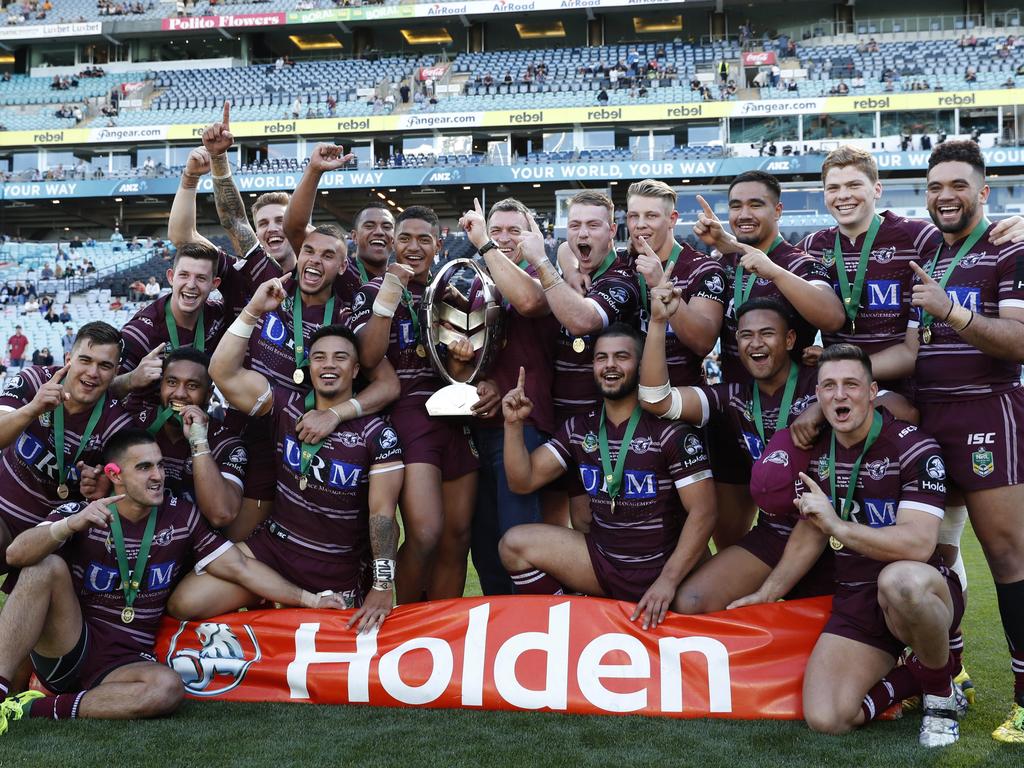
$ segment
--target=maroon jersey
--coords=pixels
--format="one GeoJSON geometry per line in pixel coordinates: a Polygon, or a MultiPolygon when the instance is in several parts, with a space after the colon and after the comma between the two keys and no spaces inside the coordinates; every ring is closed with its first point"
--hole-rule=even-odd
{"type": "MultiPolygon", "coordinates": [[[[417,355],[417,347],[422,344],[425,351],[427,342],[424,315],[420,310],[425,285],[411,280],[407,286],[412,296],[413,309],[419,320],[419,336],[416,335],[411,313],[404,303],[400,302],[391,320],[389,342],[386,355],[396,372],[401,384],[401,401],[411,398],[424,401],[445,384],[434,370],[428,357],[417,355]]],[[[375,278],[361,287],[353,301],[350,325],[357,334],[372,317],[372,307],[384,278],[375,278]]]]}
{"type": "Polygon", "coordinates": [[[227,323],[234,319],[249,302],[259,285],[269,279],[282,276],[283,272],[277,262],[267,256],[261,245],[257,242],[242,259],[236,259],[229,256],[225,251],[221,250],[216,275],[222,279],[218,289],[222,296],[227,323]]]}
{"type": "MultiPolygon", "coordinates": [[[[751,377],[740,361],[737,342],[738,323],[735,302],[735,276],[742,254],[723,254],[722,261],[727,279],[727,284],[725,293],[727,304],[721,337],[721,365],[723,382],[748,382],[751,377]]],[[[771,261],[815,286],[832,287],[827,268],[820,261],[798,247],[783,241],[768,254],[771,261]]],[[[773,281],[762,278],[755,278],[748,300],[759,298],[770,298],[779,302],[790,314],[798,338],[792,354],[797,360],[805,347],[814,344],[818,329],[803,319],[773,281]]],[[[750,278],[750,274],[744,271],[743,282],[745,286],[750,278]]]]}
{"type": "MultiPolygon", "coordinates": [[[[1005,392],[1020,387],[1021,367],[1019,363],[990,356],[962,339],[950,326],[936,319],[931,326],[931,343],[920,343],[916,370],[917,394],[921,401],[939,402],[976,398],[1005,392]]],[[[986,234],[957,265],[944,288],[952,301],[986,317],[998,317],[1000,308],[1024,309],[1024,244],[1009,244],[997,247],[990,243],[986,234]]],[[[942,243],[939,260],[932,275],[935,280],[941,280],[961,245],[959,241],[951,246],[942,243]]]]}
{"type": "MultiPolygon", "coordinates": [[[[124,340],[124,347],[121,355],[119,373],[127,373],[133,371],[145,356],[162,343],[171,344],[165,317],[165,309],[172,296],[168,294],[155,300],[138,311],[135,315],[121,330],[124,340]]],[[[223,302],[208,300],[203,308],[205,348],[206,354],[211,354],[225,331],[232,318],[226,316],[223,302]]],[[[196,345],[195,330],[177,326],[179,345],[185,347],[196,345]]]]}
{"type": "MultiPolygon", "coordinates": [[[[58,497],[57,488],[64,481],[58,478],[53,427],[53,413],[49,412],[36,419],[3,451],[0,469],[0,520],[4,520],[13,536],[37,524],[64,501],[58,497]]],[[[98,464],[104,444],[114,433],[132,426],[132,417],[119,402],[108,396],[98,423],[79,459],[89,465],[98,464]]],[[[29,403],[42,385],[50,379],[59,368],[55,366],[30,366],[9,380],[0,398],[0,412],[13,411],[29,403]]],[[[92,411],[91,407],[77,414],[65,413],[64,462],[71,499],[81,499],[78,486],[79,475],[73,461],[92,411]]]]}
{"type": "MultiPolygon", "coordinates": [[[[129,624],[123,623],[120,616],[125,604],[116,552],[110,530],[94,528],[74,534],[63,543],[58,551],[68,563],[84,619],[93,635],[91,642],[107,658],[128,657],[142,653],[152,654],[156,635],[171,592],[192,562],[197,574],[234,545],[211,529],[194,504],[167,494],[161,506],[156,509],[157,522],[141,586],[134,601],[135,619],[129,624]]],[[[128,562],[135,563],[146,527],[147,517],[135,523],[122,517],[121,522],[128,562]]],[[[40,524],[49,525],[76,513],[86,506],[84,502],[62,504],[40,524]]]]}
{"type": "MultiPolygon", "coordinates": [[[[308,367],[304,369],[306,375],[302,384],[296,384],[292,378],[296,369],[293,318],[295,288],[279,309],[261,316],[249,341],[246,366],[263,375],[272,386],[285,388],[291,391],[305,393],[309,387],[308,367]]],[[[328,324],[345,323],[348,318],[348,309],[337,301],[331,318],[325,318],[326,305],[310,306],[304,299],[302,309],[303,344],[308,357],[308,341],[320,327],[328,324]]]]}
{"type": "Polygon", "coordinates": [[[345,269],[337,275],[334,284],[335,295],[344,302],[345,306],[351,309],[356,296],[364,284],[375,278],[369,271],[364,272],[360,271],[358,256],[353,254],[348,257],[345,269]]]}
{"type": "MultiPolygon", "coordinates": [[[[191,449],[179,422],[172,419],[166,422],[175,433],[175,440],[168,436],[165,427],[161,427],[154,435],[163,456],[165,475],[165,488],[173,495],[196,504],[196,499],[192,469],[191,449]]],[[[220,467],[222,476],[242,488],[244,484],[248,462],[248,453],[239,431],[228,424],[211,419],[208,424],[208,442],[212,457],[220,467]]],[[[138,425],[146,429],[157,419],[160,409],[146,403],[136,396],[130,396],[125,400],[124,407],[133,414],[138,425]]]]}
{"type": "MultiPolygon", "coordinates": [[[[879,529],[895,525],[898,511],[902,508],[925,512],[943,518],[946,493],[946,468],[936,441],[912,425],[896,420],[883,408],[883,428],[876,441],[864,457],[859,473],[850,520],[879,529]]],[[[879,573],[888,563],[867,558],[847,546],[836,553],[836,579],[838,584],[850,587],[876,582],[879,573]]],[[[810,451],[810,474],[825,493],[829,493],[829,457],[831,430],[826,428],[810,451]]],[[[841,501],[846,497],[852,467],[861,453],[863,443],[847,449],[836,441],[836,494],[841,501]]],[[[934,565],[942,560],[933,554],[934,565]]],[[[798,490],[804,490],[801,482],[798,490]]]]}
{"type": "MultiPolygon", "coordinates": [[[[705,426],[713,414],[721,414],[736,438],[743,452],[756,462],[764,451],[764,444],[755,424],[753,412],[753,384],[734,382],[715,385],[706,385],[694,388],[702,404],[701,427],[705,426]]],[[[801,365],[787,421],[787,426],[816,400],[817,369],[801,365]]],[[[785,383],[772,396],[761,392],[762,422],[766,439],[770,440],[778,428],[779,412],[785,389],[785,383]]]]}
{"type": "Polygon", "coordinates": [[[375,472],[375,465],[402,462],[402,450],[398,436],[385,420],[376,416],[364,416],[344,422],[327,438],[310,464],[307,488],[300,490],[301,464],[301,442],[295,437],[295,422],[305,412],[303,395],[275,387],[272,412],[277,454],[277,495],[271,524],[280,528],[275,534],[297,548],[302,556],[327,560],[342,558],[365,559],[370,550],[368,523],[369,476],[375,472]]]}
{"type": "MultiPolygon", "coordinates": [[[[903,218],[889,211],[881,213],[882,223],[875,238],[866,269],[864,286],[856,319],[856,335],[852,334],[848,322],[840,332],[823,334],[823,341],[826,346],[837,343],[852,343],[863,347],[870,355],[903,341],[908,325],[913,319],[910,305],[913,273],[909,265],[910,261],[927,262],[933,255],[941,237],[937,229],[928,221],[903,218]]],[[[835,226],[810,235],[800,244],[803,249],[828,267],[830,282],[839,295],[839,280],[833,251],[836,239],[840,237],[845,267],[852,287],[866,232],[852,242],[840,233],[835,226]]]]}
{"type": "MultiPolygon", "coordinates": [[[[708,299],[724,306],[726,301],[726,272],[717,261],[685,244],[678,246],[680,253],[672,273],[673,286],[680,289],[682,299],[687,302],[695,298],[708,299]]],[[[665,351],[670,383],[674,386],[693,386],[703,383],[703,356],[695,353],[679,339],[669,323],[666,330],[666,344],[665,351]]],[[[647,304],[640,309],[640,330],[647,334],[650,314],[650,287],[648,286],[647,304]]],[[[635,271],[635,258],[630,266],[635,271]]]]}
{"type": "MultiPolygon", "coordinates": [[[[598,551],[609,560],[627,568],[661,568],[676,546],[687,515],[676,490],[712,477],[705,444],[696,430],[679,422],[660,420],[646,412],[642,415],[630,444],[620,491],[613,510],[604,480],[599,449],[600,411],[592,411],[587,416],[571,416],[545,446],[568,471],[574,465],[590,498],[592,517],[590,535],[598,551]]],[[[613,464],[617,458],[627,421],[617,426],[607,423],[609,450],[613,464]]]]}
{"type": "Polygon", "coordinates": [[[751,473],[750,490],[752,498],[759,509],[757,527],[765,526],[774,534],[787,538],[800,518],[794,502],[797,494],[798,473],[808,471],[810,452],[796,447],[788,428],[774,433],[764,450],[754,464],[751,473]]]}
{"type": "MultiPolygon", "coordinates": [[[[554,406],[561,419],[573,414],[585,414],[594,408],[602,398],[593,376],[593,352],[594,340],[591,335],[577,337],[562,328],[557,340],[553,394],[554,406]]],[[[620,259],[592,283],[586,299],[600,314],[604,329],[614,322],[623,322],[639,328],[640,293],[635,274],[630,266],[620,259]]]]}

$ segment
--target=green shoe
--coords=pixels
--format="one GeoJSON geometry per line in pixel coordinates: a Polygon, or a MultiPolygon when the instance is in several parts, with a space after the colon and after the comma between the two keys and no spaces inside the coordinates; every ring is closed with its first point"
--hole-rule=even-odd
{"type": "Polygon", "coordinates": [[[30,690],[9,697],[0,702],[0,736],[7,732],[9,723],[23,718],[30,702],[36,699],[44,697],[43,693],[34,690],[30,690]]]}
{"type": "Polygon", "coordinates": [[[954,682],[960,686],[970,706],[974,706],[976,695],[975,687],[965,667],[961,665],[960,673],[954,678],[954,682]]]}
{"type": "MultiPolygon", "coordinates": [[[[992,737],[996,740],[1005,743],[1024,744],[1024,707],[1016,703],[1014,703],[1007,720],[992,733],[992,737]]],[[[0,728],[3,728],[2,723],[0,723],[0,728]]]]}

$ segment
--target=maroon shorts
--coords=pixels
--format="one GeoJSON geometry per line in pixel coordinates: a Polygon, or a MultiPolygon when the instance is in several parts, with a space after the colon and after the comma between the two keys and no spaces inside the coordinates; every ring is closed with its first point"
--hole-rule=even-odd
{"type": "Polygon", "coordinates": [[[423,401],[416,399],[405,404],[399,403],[391,412],[391,421],[401,440],[405,465],[420,463],[428,464],[440,468],[444,481],[453,480],[479,469],[478,454],[467,425],[457,421],[431,417],[427,414],[423,401]]]}
{"type": "MultiPolygon", "coordinates": [[[[832,613],[822,632],[851,639],[881,649],[897,658],[907,645],[890,632],[877,596],[877,583],[872,583],[859,587],[837,586],[832,605],[832,613]]],[[[959,627],[964,611],[964,600],[962,587],[956,574],[942,566],[938,568],[945,578],[950,592],[954,614],[950,629],[951,633],[959,627]]]]}
{"type": "Polygon", "coordinates": [[[1024,427],[1024,389],[1017,389],[979,399],[950,402],[932,402],[918,403],[923,429],[935,438],[940,445],[948,476],[957,487],[964,491],[978,491],[1024,483],[1024,451],[1021,447],[1020,436],[1024,427]]]}
{"type": "MultiPolygon", "coordinates": [[[[811,568],[784,598],[793,599],[833,594],[835,590],[834,569],[834,557],[830,548],[826,548],[811,568]]],[[[788,540],[768,526],[758,524],[737,542],[738,546],[749,552],[771,568],[775,568],[781,560],[788,540]]]]}
{"type": "Polygon", "coordinates": [[[276,470],[277,462],[276,447],[272,431],[271,414],[261,417],[249,419],[243,431],[243,438],[248,454],[248,462],[243,489],[243,497],[263,501],[274,501],[276,493],[276,470]]]}
{"type": "Polygon", "coordinates": [[[144,651],[130,651],[106,642],[106,634],[101,622],[84,620],[79,640],[71,651],[59,658],[45,657],[32,651],[31,659],[36,676],[49,691],[55,694],[72,693],[93,688],[100,684],[106,676],[120,667],[135,663],[146,662],[156,663],[156,657],[144,651]]]}
{"type": "Polygon", "coordinates": [[[271,519],[259,528],[244,542],[251,550],[253,557],[274,570],[286,579],[306,590],[316,593],[328,590],[350,597],[354,605],[361,605],[370,584],[370,574],[366,560],[353,558],[320,558],[311,556],[309,551],[286,541],[288,533],[271,519]]]}
{"type": "Polygon", "coordinates": [[[708,423],[703,430],[708,448],[713,477],[716,482],[739,485],[748,485],[751,477],[752,461],[750,455],[740,447],[732,425],[718,413],[713,413],[708,423]]]}
{"type": "Polygon", "coordinates": [[[598,582],[607,596],[613,599],[634,602],[638,602],[661,573],[662,565],[654,567],[626,568],[611,561],[598,550],[591,536],[586,534],[585,538],[592,566],[598,582]]]}

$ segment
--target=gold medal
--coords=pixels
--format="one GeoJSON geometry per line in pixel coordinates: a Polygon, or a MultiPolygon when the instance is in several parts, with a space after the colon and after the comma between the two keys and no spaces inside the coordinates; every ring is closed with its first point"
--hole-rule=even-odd
{"type": "Polygon", "coordinates": [[[585,348],[585,341],[581,338],[574,339],[572,344],[572,348],[575,353],[580,354],[584,352],[585,348]]]}
{"type": "Polygon", "coordinates": [[[610,511],[611,515],[615,513],[616,500],[613,496],[611,499],[610,511]]]}
{"type": "Polygon", "coordinates": [[[931,343],[932,335],[931,328],[930,326],[926,326],[923,331],[922,335],[922,339],[925,344],[931,343]]]}
{"type": "Polygon", "coordinates": [[[68,484],[62,483],[59,486],[58,484],[57,493],[60,499],[67,499],[69,496],[69,489],[68,484]]]}
{"type": "Polygon", "coordinates": [[[171,405],[172,410],[177,413],[181,413],[184,409],[185,405],[179,402],[172,402],[171,405]]]}
{"type": "Polygon", "coordinates": [[[838,539],[834,536],[830,536],[829,540],[829,544],[833,551],[841,551],[844,547],[843,543],[838,539]]]}
{"type": "Polygon", "coordinates": [[[856,335],[856,329],[855,318],[850,320],[851,328],[851,335],[856,335]]]}
{"type": "Polygon", "coordinates": [[[308,477],[304,475],[300,477],[299,484],[299,488],[303,491],[307,489],[308,483],[308,477]]]}
{"type": "Polygon", "coordinates": [[[135,616],[135,612],[132,607],[128,606],[123,609],[121,613],[121,619],[124,624],[129,624],[133,622],[135,616]]]}
{"type": "Polygon", "coordinates": [[[302,384],[304,380],[304,372],[301,368],[296,368],[294,372],[292,377],[295,384],[302,384]]]}
{"type": "Polygon", "coordinates": [[[426,358],[427,354],[425,346],[421,343],[416,346],[415,353],[421,358],[426,358]]]}

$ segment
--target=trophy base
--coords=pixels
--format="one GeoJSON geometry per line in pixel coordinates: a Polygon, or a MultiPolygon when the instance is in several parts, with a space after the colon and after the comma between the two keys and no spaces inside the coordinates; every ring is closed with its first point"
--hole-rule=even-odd
{"type": "Polygon", "coordinates": [[[431,396],[426,403],[426,411],[432,416],[472,416],[472,408],[478,400],[476,386],[464,383],[454,383],[440,389],[431,396]]]}

